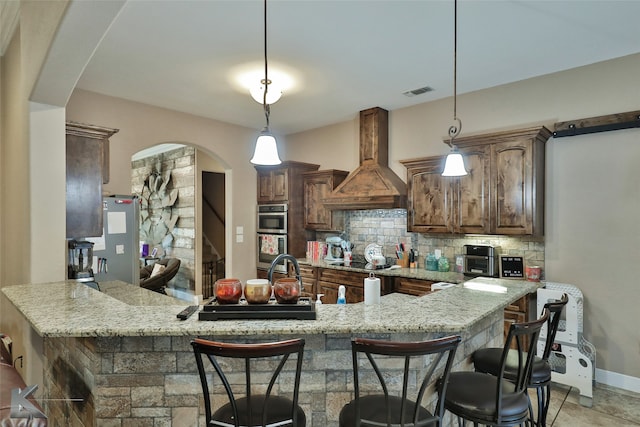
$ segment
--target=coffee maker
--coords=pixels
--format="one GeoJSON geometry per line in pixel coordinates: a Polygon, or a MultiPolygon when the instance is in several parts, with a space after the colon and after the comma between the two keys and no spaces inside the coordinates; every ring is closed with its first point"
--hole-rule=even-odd
{"type": "Polygon", "coordinates": [[[80,282],[95,282],[92,268],[93,260],[93,242],[86,241],[68,240],[68,279],[80,282]]]}

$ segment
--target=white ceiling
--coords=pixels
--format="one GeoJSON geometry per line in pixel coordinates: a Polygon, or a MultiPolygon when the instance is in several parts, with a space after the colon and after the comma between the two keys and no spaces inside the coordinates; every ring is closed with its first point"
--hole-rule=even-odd
{"type": "MultiPolygon", "coordinates": [[[[280,71],[291,75],[295,83],[271,109],[271,129],[278,134],[289,134],[355,118],[359,110],[377,106],[392,110],[451,96],[453,92],[453,0],[271,0],[268,4],[268,45],[270,78],[280,71]],[[433,87],[432,92],[409,98],[403,92],[425,86],[433,87]]],[[[236,81],[239,74],[251,70],[263,75],[263,2],[258,0],[170,0],[160,1],[128,0],[98,47],[77,84],[79,88],[259,129],[264,125],[263,110],[236,81]]],[[[460,0],[458,7],[458,94],[481,89],[640,52],[640,0],[460,0]]]]}

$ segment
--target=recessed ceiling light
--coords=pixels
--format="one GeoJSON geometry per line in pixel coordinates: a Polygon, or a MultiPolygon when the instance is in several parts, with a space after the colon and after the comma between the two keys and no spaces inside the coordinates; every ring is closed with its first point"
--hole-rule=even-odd
{"type": "Polygon", "coordinates": [[[408,97],[411,97],[425,93],[433,91],[434,89],[428,86],[404,92],[403,94],[408,97]]]}

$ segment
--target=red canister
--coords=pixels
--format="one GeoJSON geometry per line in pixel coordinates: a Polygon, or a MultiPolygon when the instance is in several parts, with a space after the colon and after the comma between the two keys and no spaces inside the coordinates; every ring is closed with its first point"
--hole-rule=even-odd
{"type": "Polygon", "coordinates": [[[531,281],[536,282],[540,281],[541,272],[541,268],[538,266],[527,266],[525,272],[526,270],[526,277],[528,281],[531,281]]]}

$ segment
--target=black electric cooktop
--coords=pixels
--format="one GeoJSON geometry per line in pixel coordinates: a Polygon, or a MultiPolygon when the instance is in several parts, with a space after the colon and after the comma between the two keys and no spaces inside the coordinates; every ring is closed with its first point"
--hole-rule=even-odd
{"type": "Polygon", "coordinates": [[[365,261],[352,261],[350,265],[339,264],[339,265],[347,268],[368,269],[370,270],[379,269],[389,268],[390,266],[389,264],[373,266],[372,264],[368,263],[365,261]]]}

